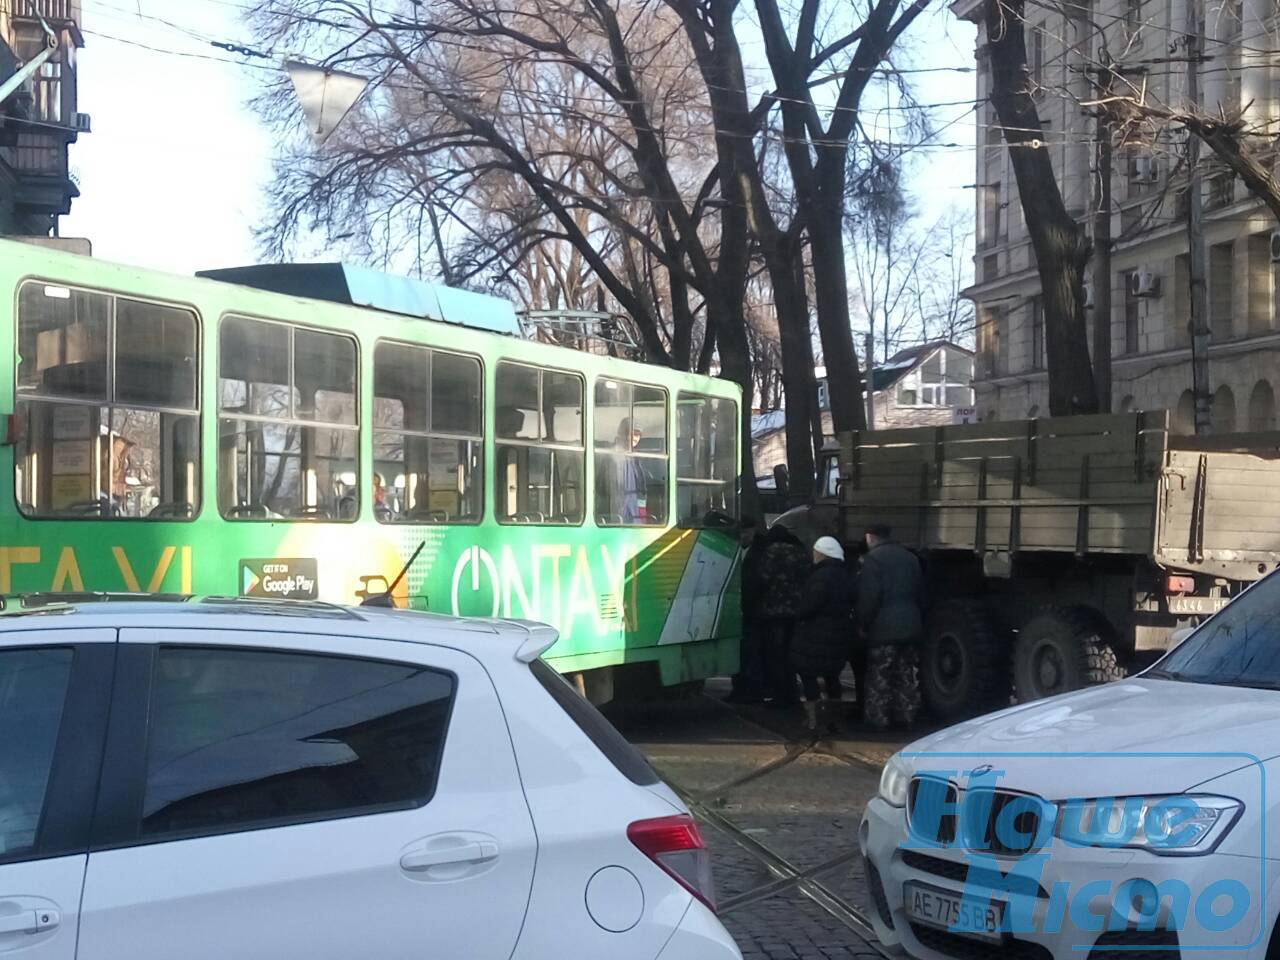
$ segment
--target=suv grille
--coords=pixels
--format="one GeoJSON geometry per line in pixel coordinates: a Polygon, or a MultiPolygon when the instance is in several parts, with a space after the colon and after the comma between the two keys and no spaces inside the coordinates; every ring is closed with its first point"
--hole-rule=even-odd
{"type": "Polygon", "coordinates": [[[1022,857],[1040,848],[1046,838],[1040,835],[1047,828],[1052,828],[1055,816],[1054,808],[1041,798],[1025,794],[996,790],[970,790],[964,799],[955,784],[928,776],[913,778],[908,788],[908,822],[913,835],[927,842],[947,847],[959,846],[975,852],[1004,857],[1022,857]]]}

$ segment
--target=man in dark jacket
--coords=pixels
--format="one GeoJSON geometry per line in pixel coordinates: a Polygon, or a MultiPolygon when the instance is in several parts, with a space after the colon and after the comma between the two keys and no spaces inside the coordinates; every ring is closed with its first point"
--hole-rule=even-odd
{"type": "MultiPolygon", "coordinates": [[[[806,727],[815,732],[819,725],[819,705],[823,702],[819,686],[821,677],[828,702],[842,699],[840,674],[849,651],[850,636],[853,632],[853,598],[842,546],[833,537],[823,536],[815,542],[813,550],[814,566],[807,580],[797,608],[797,626],[791,649],[791,661],[794,671],[799,674],[805,700],[804,706],[806,727]]],[[[834,730],[834,717],[827,717],[828,726],[834,730]]]]}
{"type": "Polygon", "coordinates": [[[864,559],[858,585],[857,614],[867,648],[864,719],[874,729],[887,729],[891,722],[909,726],[916,719],[921,703],[918,676],[918,646],[923,628],[919,602],[921,567],[915,555],[890,539],[891,530],[885,525],[874,525],[865,533],[869,551],[864,559]]]}
{"type": "Polygon", "coordinates": [[[763,632],[766,686],[771,705],[778,707],[792,706],[796,701],[795,679],[789,665],[789,650],[795,624],[798,600],[810,567],[808,553],[797,537],[781,524],[775,523],[767,532],[759,566],[760,597],[758,611],[763,632]]]}

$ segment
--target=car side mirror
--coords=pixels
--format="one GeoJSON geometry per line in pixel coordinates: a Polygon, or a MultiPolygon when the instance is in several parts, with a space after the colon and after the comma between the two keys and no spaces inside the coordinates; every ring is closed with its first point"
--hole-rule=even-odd
{"type": "Polygon", "coordinates": [[[1168,641],[1167,650],[1172,650],[1183,643],[1195,631],[1196,627],[1185,627],[1174,630],[1169,634],[1168,641]]]}

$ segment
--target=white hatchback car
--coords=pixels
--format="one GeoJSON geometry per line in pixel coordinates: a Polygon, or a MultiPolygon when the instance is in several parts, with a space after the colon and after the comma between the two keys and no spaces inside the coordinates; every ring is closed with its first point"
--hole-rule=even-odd
{"type": "Polygon", "coordinates": [[[27,605],[11,599],[0,629],[0,951],[36,960],[227,960],[438,958],[442,960],[539,960],[564,956],[645,960],[738,960],[740,953],[713,913],[709,855],[688,810],[617,731],[538,658],[556,637],[543,626],[310,604],[224,600],[27,605]]]}
{"type": "Polygon", "coordinates": [[[1249,589],[1140,676],[1012,708],[951,727],[909,745],[885,766],[878,797],[869,802],[860,830],[876,931],[883,943],[920,959],[1006,957],[1027,960],[1136,960],[1141,957],[1256,960],[1280,957],[1280,685],[1280,579],[1277,574],[1249,589]]]}

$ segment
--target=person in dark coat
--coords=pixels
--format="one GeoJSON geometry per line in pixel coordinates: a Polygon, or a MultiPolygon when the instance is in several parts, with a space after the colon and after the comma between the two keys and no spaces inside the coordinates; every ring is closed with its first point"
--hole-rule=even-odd
{"type": "Polygon", "coordinates": [[[782,524],[775,523],[767,532],[759,567],[760,598],[758,610],[764,636],[764,655],[767,696],[772,707],[788,707],[797,702],[794,677],[789,664],[789,652],[796,619],[798,600],[810,567],[808,553],[797,537],[782,524]]]}
{"type": "Polygon", "coordinates": [[[918,648],[923,630],[919,598],[922,575],[919,561],[913,553],[890,539],[891,530],[882,524],[867,529],[866,538],[869,551],[864,559],[858,583],[857,614],[867,648],[864,719],[874,729],[887,729],[891,722],[908,726],[914,722],[921,705],[918,675],[918,648]]]}
{"type": "Polygon", "coordinates": [[[819,706],[822,701],[819,678],[825,688],[827,702],[842,699],[840,674],[849,653],[850,636],[854,632],[852,591],[841,545],[833,537],[823,536],[815,542],[813,550],[814,566],[807,580],[797,608],[797,627],[791,650],[791,665],[800,678],[805,700],[804,704],[806,728],[817,730],[819,706]]]}
{"type": "Polygon", "coordinates": [[[733,685],[728,701],[738,703],[757,703],[763,700],[765,687],[764,660],[764,627],[760,615],[760,603],[764,588],[761,576],[761,558],[766,546],[765,533],[753,517],[743,517],[740,523],[739,534],[740,545],[744,551],[741,566],[741,591],[742,635],[739,672],[732,677],[733,685]]]}

